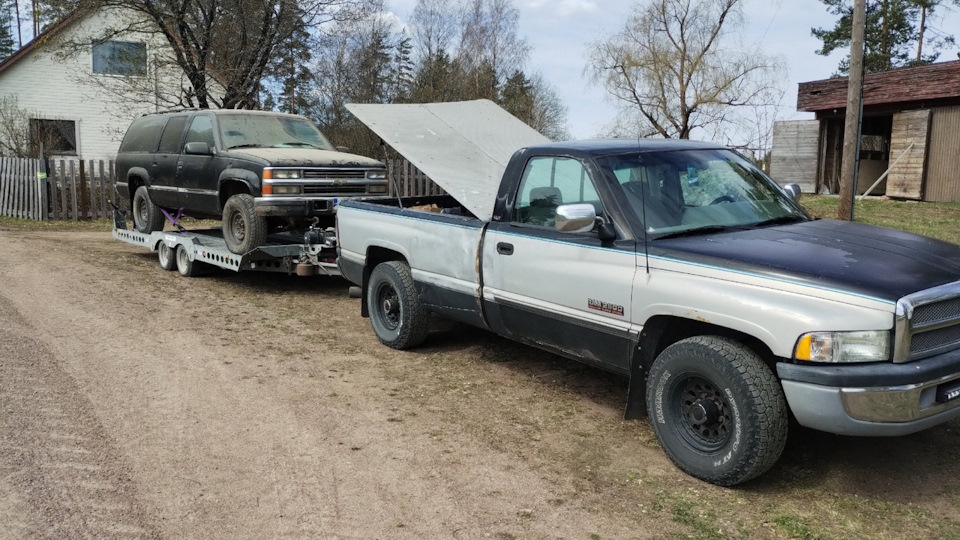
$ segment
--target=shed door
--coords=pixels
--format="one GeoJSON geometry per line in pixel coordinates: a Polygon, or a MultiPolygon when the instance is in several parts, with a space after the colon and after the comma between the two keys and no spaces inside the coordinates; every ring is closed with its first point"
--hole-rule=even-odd
{"type": "Polygon", "coordinates": [[[925,197],[925,201],[942,202],[960,202],[960,178],[957,173],[960,169],[960,106],[934,109],[932,113],[929,148],[928,152],[925,197]]]}
{"type": "Polygon", "coordinates": [[[791,183],[799,184],[803,192],[811,193],[816,191],[818,166],[820,131],[820,120],[801,120],[799,121],[779,121],[774,123],[773,148],[771,159],[771,176],[781,186],[791,183]]]}
{"type": "Polygon", "coordinates": [[[925,171],[930,120],[930,110],[916,110],[894,114],[893,119],[890,150],[890,163],[900,160],[890,171],[886,191],[886,196],[909,199],[921,199],[923,195],[923,183],[925,171]]]}

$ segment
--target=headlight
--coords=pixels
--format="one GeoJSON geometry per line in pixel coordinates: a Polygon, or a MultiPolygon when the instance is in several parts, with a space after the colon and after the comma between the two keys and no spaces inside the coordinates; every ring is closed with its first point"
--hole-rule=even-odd
{"type": "Polygon", "coordinates": [[[853,331],[851,332],[815,332],[804,334],[798,341],[794,355],[795,359],[813,362],[840,363],[875,362],[890,360],[890,331],[853,331]]]}
{"type": "Polygon", "coordinates": [[[366,176],[367,179],[376,180],[386,180],[387,176],[387,171],[378,169],[376,170],[371,170],[367,171],[366,176]]]}
{"type": "Polygon", "coordinates": [[[301,170],[283,169],[274,169],[272,179],[297,179],[301,178],[301,170]]]}

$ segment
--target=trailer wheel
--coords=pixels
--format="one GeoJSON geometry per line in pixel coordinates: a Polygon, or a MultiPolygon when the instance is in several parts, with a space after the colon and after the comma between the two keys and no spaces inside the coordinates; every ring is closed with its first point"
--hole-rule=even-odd
{"type": "Polygon", "coordinates": [[[171,248],[164,242],[160,242],[158,249],[158,258],[161,268],[168,271],[174,270],[177,266],[176,254],[173,248],[171,248]]]}
{"type": "Polygon", "coordinates": [[[180,274],[185,277],[194,277],[200,274],[203,263],[195,260],[191,261],[184,245],[178,245],[175,253],[176,267],[180,274]]]}
{"type": "Polygon", "coordinates": [[[380,341],[385,345],[400,350],[417,346],[425,340],[428,327],[428,314],[422,305],[408,265],[399,261],[390,261],[377,265],[371,274],[368,285],[367,304],[373,329],[380,341]]]}
{"type": "Polygon", "coordinates": [[[266,218],[257,214],[254,208],[254,198],[248,194],[238,194],[230,197],[224,206],[222,217],[222,227],[225,243],[231,252],[242,255],[251,251],[264,243],[267,235],[267,225],[266,218]]]}
{"type": "Polygon", "coordinates": [[[162,230],[164,225],[164,217],[159,207],[150,200],[148,191],[146,186],[140,185],[135,192],[133,202],[133,216],[134,226],[136,230],[142,233],[150,233],[156,231],[162,230]]]}
{"type": "Polygon", "coordinates": [[[788,421],[787,408],[780,384],[772,372],[754,352],[730,339],[713,336],[699,336],[679,341],[665,349],[653,363],[647,383],[647,403],[651,424],[665,453],[680,469],[693,476],[717,485],[729,486],[745,482],[767,471],[779,459],[786,442],[788,421]]]}

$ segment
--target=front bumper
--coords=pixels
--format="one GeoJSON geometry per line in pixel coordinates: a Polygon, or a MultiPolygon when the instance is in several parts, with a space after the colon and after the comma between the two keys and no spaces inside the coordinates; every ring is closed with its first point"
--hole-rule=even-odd
{"type": "Polygon", "coordinates": [[[898,436],[920,431],[944,422],[960,417],[960,398],[951,398],[960,387],[960,349],[914,362],[897,364],[891,363],[833,366],[810,366],[782,363],[776,366],[789,406],[800,424],[815,429],[838,434],[865,436],[898,436]]]}
{"type": "Polygon", "coordinates": [[[327,197],[323,198],[313,197],[294,197],[262,196],[254,198],[254,205],[255,211],[258,215],[272,217],[307,217],[331,215],[335,213],[335,208],[338,201],[338,197],[327,197]]]}

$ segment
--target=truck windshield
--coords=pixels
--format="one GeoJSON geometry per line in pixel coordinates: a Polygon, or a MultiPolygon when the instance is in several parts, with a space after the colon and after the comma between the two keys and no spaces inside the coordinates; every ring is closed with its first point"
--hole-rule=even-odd
{"type": "Polygon", "coordinates": [[[219,123],[222,139],[226,148],[243,147],[291,147],[314,148],[326,150],[333,150],[332,146],[318,129],[308,120],[302,117],[259,114],[219,114],[219,123]]]}
{"type": "Polygon", "coordinates": [[[722,149],[647,152],[612,156],[600,159],[601,167],[613,175],[621,187],[630,207],[652,238],[712,233],[730,229],[766,226],[810,219],[802,209],[752,164],[733,151],[722,149]]]}

